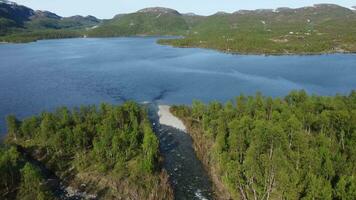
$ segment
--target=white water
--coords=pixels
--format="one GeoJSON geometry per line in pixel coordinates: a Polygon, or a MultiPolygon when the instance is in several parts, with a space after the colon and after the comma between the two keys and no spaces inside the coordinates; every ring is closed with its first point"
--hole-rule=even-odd
{"type": "Polygon", "coordinates": [[[170,106],[164,105],[159,105],[158,116],[159,114],[159,120],[160,124],[161,124],[173,127],[179,130],[186,132],[186,128],[182,121],[173,115],[170,111],[170,106]]]}

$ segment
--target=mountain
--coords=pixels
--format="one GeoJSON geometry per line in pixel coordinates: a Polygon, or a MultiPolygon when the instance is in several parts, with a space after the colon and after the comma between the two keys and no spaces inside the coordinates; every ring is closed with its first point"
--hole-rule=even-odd
{"type": "Polygon", "coordinates": [[[44,18],[56,19],[58,20],[62,18],[62,17],[59,16],[54,13],[47,11],[41,11],[39,10],[34,12],[36,13],[32,16],[31,15],[31,19],[35,19],[44,18]]]}
{"type": "Polygon", "coordinates": [[[323,53],[340,52],[356,52],[356,11],[333,4],[317,4],[312,6],[293,9],[284,7],[275,9],[240,10],[232,13],[220,12],[210,16],[201,16],[193,14],[182,14],[173,9],[160,7],[145,8],[129,14],[118,14],[114,18],[106,20],[100,20],[92,16],[82,16],[62,17],[47,11],[34,11],[29,8],[6,1],[0,1],[0,37],[0,41],[12,41],[20,42],[46,38],[79,37],[85,36],[92,37],[107,37],[149,35],[168,35],[185,36],[184,38],[165,40],[160,40],[159,43],[173,45],[179,47],[193,47],[210,48],[230,52],[265,54],[323,53]],[[29,33],[33,35],[28,37],[29,33]]]}
{"type": "Polygon", "coordinates": [[[231,14],[225,13],[219,13],[206,17],[190,30],[189,34],[184,38],[169,40],[161,40],[160,43],[183,47],[194,47],[211,48],[229,52],[252,53],[282,54],[301,53],[338,52],[356,52],[356,13],[347,8],[332,4],[318,4],[313,6],[294,9],[290,8],[280,8],[273,10],[266,9],[252,10],[241,10],[231,14]]]}
{"type": "Polygon", "coordinates": [[[178,35],[186,33],[187,30],[189,30],[189,25],[185,20],[182,14],[175,10],[167,8],[156,7],[152,8],[146,8],[138,11],[134,13],[118,15],[111,19],[104,22],[98,27],[90,30],[88,33],[89,36],[119,36],[142,35],[178,35]]]}
{"type": "Polygon", "coordinates": [[[9,29],[23,26],[26,21],[30,20],[30,17],[34,15],[35,13],[33,10],[24,6],[16,5],[18,4],[7,1],[0,1],[0,35],[5,34],[9,29]]]}
{"type": "Polygon", "coordinates": [[[93,16],[82,17],[84,16],[62,17],[52,12],[46,11],[41,11],[39,10],[35,11],[25,6],[19,5],[13,2],[1,0],[0,3],[0,36],[3,35],[25,33],[37,31],[49,30],[66,30],[83,29],[87,27],[91,27],[97,25],[101,21],[93,16]]]}
{"type": "Polygon", "coordinates": [[[144,13],[161,14],[167,14],[178,15],[182,15],[179,12],[173,9],[161,7],[152,7],[150,8],[145,8],[138,11],[136,12],[140,13],[144,13]]]}
{"type": "Polygon", "coordinates": [[[0,1],[0,18],[9,20],[13,21],[17,25],[22,25],[24,22],[29,20],[31,16],[35,15],[35,12],[31,9],[24,6],[18,5],[15,3],[7,1],[0,1]]]}

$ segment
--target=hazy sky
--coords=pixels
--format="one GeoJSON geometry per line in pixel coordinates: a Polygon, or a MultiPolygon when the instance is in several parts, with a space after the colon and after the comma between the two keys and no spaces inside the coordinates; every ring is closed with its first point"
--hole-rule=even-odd
{"type": "Polygon", "coordinates": [[[119,13],[124,13],[133,12],[142,8],[155,6],[159,6],[173,8],[182,13],[191,12],[204,15],[209,15],[219,11],[233,12],[242,9],[274,8],[281,7],[294,7],[310,6],[317,3],[332,3],[341,5],[347,7],[356,6],[356,0],[336,0],[332,1],[326,0],[12,0],[20,4],[25,5],[36,10],[46,10],[54,12],[62,16],[69,16],[78,14],[83,15],[93,15],[99,18],[110,18],[119,13]]]}

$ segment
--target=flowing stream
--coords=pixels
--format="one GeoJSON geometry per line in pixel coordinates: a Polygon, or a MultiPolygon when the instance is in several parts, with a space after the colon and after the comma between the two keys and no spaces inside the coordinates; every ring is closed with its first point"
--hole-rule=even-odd
{"type": "Polygon", "coordinates": [[[160,141],[160,152],[164,158],[163,168],[167,170],[170,177],[170,181],[174,191],[176,200],[208,200],[213,199],[212,184],[207,173],[203,167],[202,163],[198,159],[192,146],[192,139],[187,133],[170,126],[164,125],[159,123],[158,108],[156,104],[150,103],[148,106],[149,116],[152,122],[154,130],[160,141]]]}

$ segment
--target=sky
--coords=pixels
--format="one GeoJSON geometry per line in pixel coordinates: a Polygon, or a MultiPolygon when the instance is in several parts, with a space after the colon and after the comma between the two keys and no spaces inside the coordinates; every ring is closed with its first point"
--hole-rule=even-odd
{"type": "Polygon", "coordinates": [[[182,13],[194,12],[194,13],[202,15],[210,15],[215,13],[218,11],[233,12],[242,9],[259,9],[261,8],[272,9],[280,7],[289,7],[294,8],[306,6],[312,6],[313,4],[324,3],[331,3],[340,5],[346,7],[356,6],[356,0],[335,0],[331,1],[325,0],[12,0],[15,2],[29,7],[35,10],[47,10],[65,17],[79,14],[80,15],[92,15],[104,19],[111,18],[117,14],[134,12],[142,8],[158,6],[172,8],[182,13]]]}

